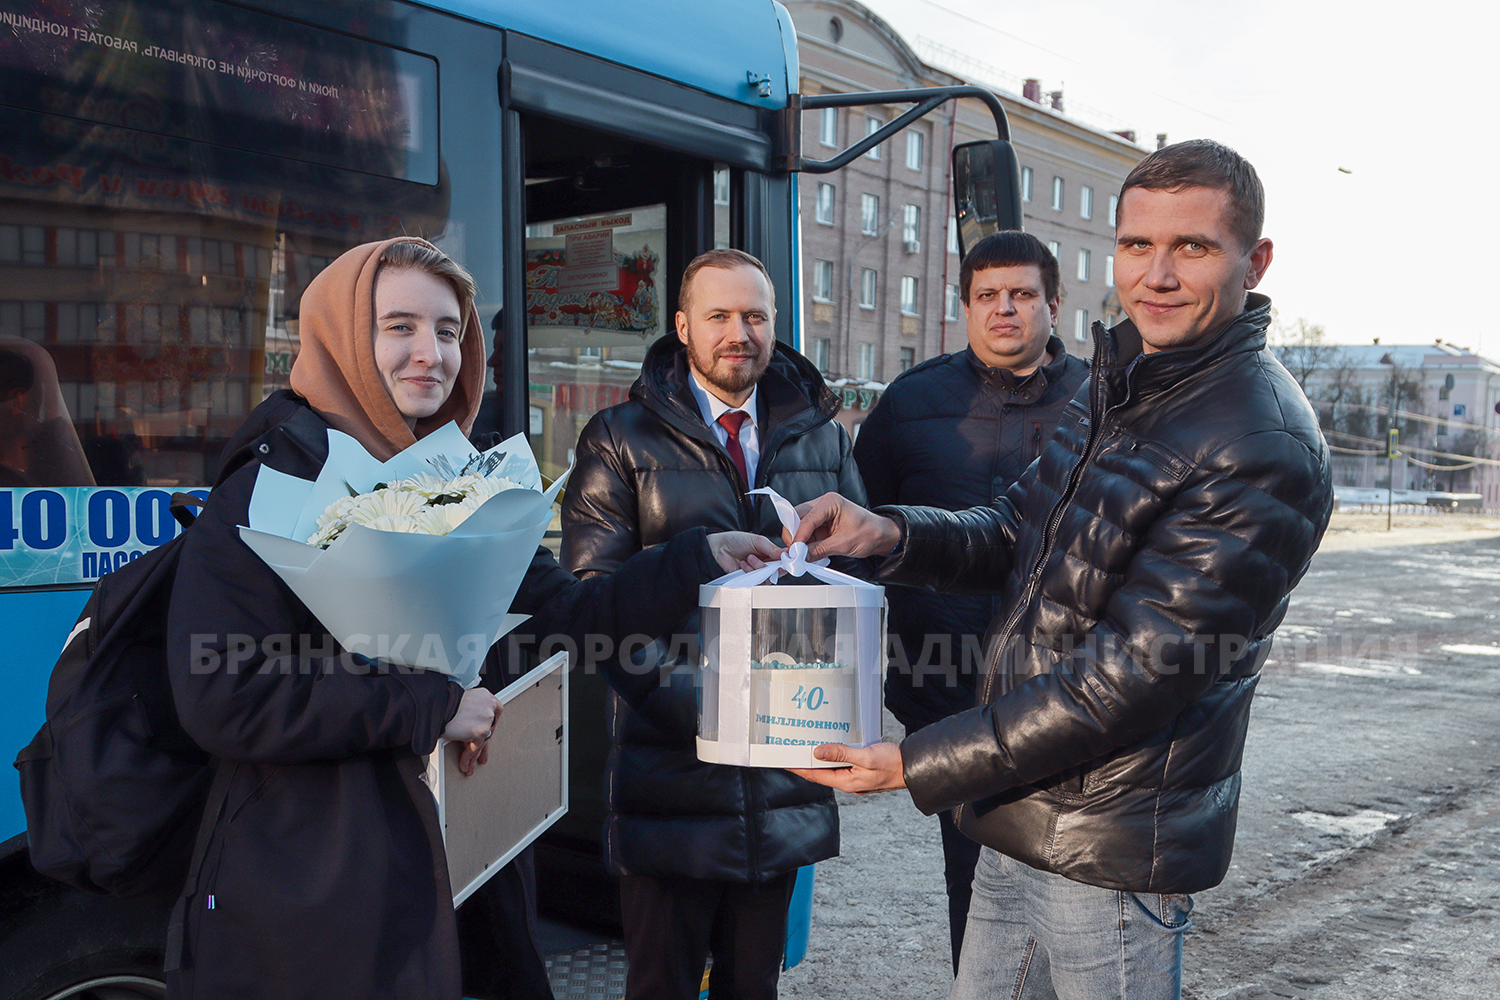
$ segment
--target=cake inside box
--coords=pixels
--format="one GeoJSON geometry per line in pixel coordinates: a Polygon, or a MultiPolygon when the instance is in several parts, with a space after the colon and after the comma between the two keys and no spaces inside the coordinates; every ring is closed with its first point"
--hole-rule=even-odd
{"type": "MultiPolygon", "coordinates": [[[[850,733],[858,719],[856,692],[857,661],[854,630],[840,631],[840,608],[761,608],[754,611],[751,670],[751,744],[801,746],[859,738],[859,733],[850,733]]],[[[843,613],[846,629],[851,615],[843,613]]]]}

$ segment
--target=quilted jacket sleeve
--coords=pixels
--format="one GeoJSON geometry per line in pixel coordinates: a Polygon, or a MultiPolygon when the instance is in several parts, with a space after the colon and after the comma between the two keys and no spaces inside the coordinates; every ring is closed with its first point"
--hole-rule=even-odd
{"type": "Polygon", "coordinates": [[[880,566],[879,577],[884,582],[961,594],[991,594],[1000,592],[1012,565],[1012,556],[1020,522],[1019,505],[1037,474],[1037,462],[993,505],[954,511],[931,507],[884,506],[875,512],[893,518],[900,525],[902,542],[895,553],[880,566]]]}
{"type": "Polygon", "coordinates": [[[621,451],[611,432],[606,413],[595,414],[585,427],[575,448],[575,466],[563,497],[561,563],[565,569],[581,578],[612,572],[641,549],[636,491],[622,463],[621,451]]]}
{"type": "Polygon", "coordinates": [[[859,429],[859,436],[854,445],[854,454],[870,505],[881,505],[897,503],[901,478],[895,462],[896,440],[893,395],[886,393],[859,429]]]}
{"type": "MultiPolygon", "coordinates": [[[[1133,555],[1100,620],[1049,672],[1026,679],[999,700],[939,722],[909,737],[902,746],[907,782],[917,806],[927,813],[995,795],[1096,759],[1166,727],[1216,682],[1232,682],[1234,668],[1258,668],[1257,651],[1282,619],[1288,595],[1306,569],[1327,524],[1330,492],[1327,462],[1291,435],[1269,430],[1233,441],[1200,463],[1170,505],[1151,524],[1143,545],[1133,555]]],[[[937,552],[919,541],[916,553],[937,552]]]]}

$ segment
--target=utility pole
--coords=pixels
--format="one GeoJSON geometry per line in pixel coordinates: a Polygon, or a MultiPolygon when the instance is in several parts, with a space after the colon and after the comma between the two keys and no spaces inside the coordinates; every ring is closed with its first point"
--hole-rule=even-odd
{"type": "Polygon", "coordinates": [[[1378,363],[1391,366],[1391,371],[1387,435],[1388,485],[1388,503],[1387,507],[1388,517],[1387,530],[1391,532],[1393,525],[1393,498],[1395,467],[1395,460],[1398,455],[1399,439],[1395,421],[1397,397],[1396,367],[1394,359],[1388,351],[1378,363]]]}

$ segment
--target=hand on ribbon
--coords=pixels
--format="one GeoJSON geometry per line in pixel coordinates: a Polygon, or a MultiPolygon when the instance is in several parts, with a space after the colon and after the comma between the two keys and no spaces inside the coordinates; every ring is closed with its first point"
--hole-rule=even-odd
{"type": "Polygon", "coordinates": [[[784,537],[788,544],[805,544],[810,555],[821,558],[836,555],[858,558],[889,555],[901,541],[901,529],[895,520],[872,512],[835,493],[828,493],[799,507],[792,513],[797,523],[789,526],[784,516],[783,523],[788,529],[784,537]]]}
{"type": "Polygon", "coordinates": [[[708,534],[707,541],[712,555],[722,568],[727,571],[741,570],[748,571],[757,570],[780,556],[784,550],[769,539],[761,535],[748,532],[731,531],[708,534]]]}
{"type": "MultiPolygon", "coordinates": [[[[732,587],[753,587],[765,582],[776,584],[782,573],[798,577],[809,575],[826,584],[872,586],[865,581],[827,568],[829,558],[814,560],[808,558],[808,546],[802,541],[792,543],[775,562],[767,562],[762,568],[721,578],[716,583],[732,587]]],[[[784,533],[787,538],[795,536],[801,524],[797,510],[786,500],[768,486],[749,492],[768,496],[784,526],[784,533]]]]}

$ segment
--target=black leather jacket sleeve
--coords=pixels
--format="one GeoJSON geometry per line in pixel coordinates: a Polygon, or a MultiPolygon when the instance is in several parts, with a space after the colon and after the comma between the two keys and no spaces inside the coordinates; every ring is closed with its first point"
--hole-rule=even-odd
{"type": "MultiPolygon", "coordinates": [[[[1002,699],[939,722],[910,736],[902,745],[906,780],[917,807],[928,813],[993,796],[1100,758],[1166,727],[1216,682],[1236,680],[1224,674],[1255,644],[1264,644],[1283,616],[1288,592],[1313,556],[1322,528],[1300,512],[1303,499],[1317,490],[1321,469],[1317,456],[1288,435],[1270,431],[1235,441],[1200,463],[1121,570],[1125,581],[1110,597],[1105,615],[1074,648],[1056,650],[1059,660],[1052,670],[1017,683],[1002,699]]],[[[993,538],[998,515],[941,525],[924,521],[904,555],[907,562],[930,569],[928,559],[960,559],[965,544],[993,538]]],[[[972,564],[989,558],[983,547],[970,550],[970,571],[948,576],[972,581],[972,564]]],[[[1040,584],[1043,602],[1049,585],[1046,574],[1040,584]]]]}
{"type": "Polygon", "coordinates": [[[581,434],[575,450],[575,466],[567,487],[569,496],[565,505],[566,522],[560,562],[582,579],[614,571],[642,547],[638,525],[637,494],[620,462],[621,450],[613,439],[603,413],[594,415],[581,434]]]}
{"type": "Polygon", "coordinates": [[[1011,569],[1013,550],[1020,519],[1017,505],[1035,471],[1035,465],[992,506],[981,506],[959,511],[948,511],[931,507],[884,506],[874,511],[895,520],[901,528],[902,545],[879,567],[879,581],[960,594],[998,593],[1011,569]]]}

